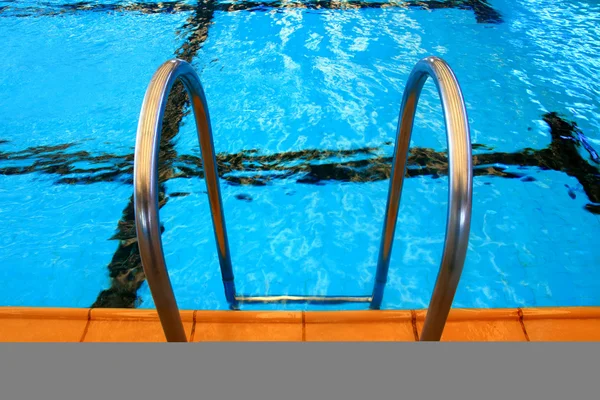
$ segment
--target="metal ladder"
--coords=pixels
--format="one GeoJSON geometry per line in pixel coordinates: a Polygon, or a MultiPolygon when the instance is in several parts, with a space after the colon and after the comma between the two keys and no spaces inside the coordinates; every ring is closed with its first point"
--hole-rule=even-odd
{"type": "Polygon", "coordinates": [[[421,335],[420,341],[436,341],[440,339],[458,284],[465,260],[469,237],[472,202],[472,163],[469,124],[463,97],[456,77],[445,61],[436,57],[427,57],[417,63],[410,75],[404,92],[400,114],[384,223],[374,286],[372,296],[313,296],[291,295],[256,296],[239,295],[236,291],[223,210],[209,114],[203,89],[197,75],[189,63],[178,59],[167,61],[155,73],[145,94],[137,131],[134,166],[134,196],[137,237],[142,264],[166,338],[169,342],[186,342],[186,337],[167,270],[160,233],[158,197],[158,158],[163,117],[168,97],[174,83],[179,79],[184,85],[190,98],[196,124],[221,272],[227,301],[233,310],[243,303],[275,303],[286,302],[324,304],[355,302],[369,303],[371,309],[380,309],[386,283],[415,113],[422,87],[430,75],[434,79],[441,99],[445,120],[449,153],[449,200],[445,241],[441,264],[421,335]]]}

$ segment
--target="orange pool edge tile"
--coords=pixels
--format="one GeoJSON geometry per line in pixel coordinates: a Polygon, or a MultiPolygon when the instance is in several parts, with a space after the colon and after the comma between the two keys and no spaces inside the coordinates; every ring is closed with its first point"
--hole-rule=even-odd
{"type": "Polygon", "coordinates": [[[329,342],[350,341],[415,341],[413,325],[413,313],[409,310],[384,310],[380,311],[317,311],[305,312],[304,326],[305,332],[304,341],[325,341],[329,342]]]}
{"type": "MultiPolygon", "coordinates": [[[[335,311],[223,311],[187,310],[180,313],[188,341],[416,341],[421,333],[427,310],[335,311]]],[[[0,307],[0,342],[164,342],[165,338],[156,310],[126,309],[84,309],[17,307],[0,307]]],[[[442,341],[600,341],[600,307],[548,307],[543,308],[485,309],[452,309],[442,336],[442,341]]]]}
{"type": "Polygon", "coordinates": [[[522,308],[523,323],[531,341],[564,341],[569,342],[576,341],[593,342],[600,341],[600,307],[574,307],[570,308],[555,308],[551,309],[541,308],[522,308]]]}
{"type": "MultiPolygon", "coordinates": [[[[520,320],[519,309],[452,309],[448,317],[442,336],[441,341],[508,341],[512,342],[529,340],[520,320]]],[[[416,312],[416,324],[419,337],[420,337],[427,312],[426,310],[420,310],[416,312]]]]}
{"type": "Polygon", "coordinates": [[[600,307],[567,307],[545,308],[541,307],[539,308],[520,308],[524,316],[527,320],[546,319],[600,319],[600,307]]]}
{"type": "Polygon", "coordinates": [[[80,342],[86,330],[90,313],[89,309],[77,309],[14,307],[0,307],[0,341],[5,342],[80,342]]]}
{"type": "Polygon", "coordinates": [[[237,341],[302,341],[303,335],[303,313],[299,311],[295,312],[281,311],[196,311],[196,319],[195,332],[193,342],[237,341]]]}
{"type": "MultiPolygon", "coordinates": [[[[166,339],[156,310],[122,309],[91,309],[89,325],[83,339],[84,342],[165,342],[166,339]]],[[[180,313],[187,339],[190,340],[193,329],[195,311],[181,311],[180,313]]]]}

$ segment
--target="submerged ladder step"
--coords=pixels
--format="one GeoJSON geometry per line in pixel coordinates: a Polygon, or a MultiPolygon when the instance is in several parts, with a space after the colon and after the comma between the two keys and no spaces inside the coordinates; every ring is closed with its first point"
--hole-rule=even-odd
{"type": "Polygon", "coordinates": [[[252,304],[253,303],[279,303],[302,304],[328,304],[332,305],[336,304],[355,303],[372,303],[372,296],[315,296],[293,295],[276,295],[258,296],[236,295],[235,300],[240,303],[252,304]]]}

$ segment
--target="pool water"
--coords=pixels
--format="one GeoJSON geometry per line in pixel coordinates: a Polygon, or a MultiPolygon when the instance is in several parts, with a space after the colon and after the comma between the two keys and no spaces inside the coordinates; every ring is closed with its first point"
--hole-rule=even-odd
{"type": "MultiPolygon", "coordinates": [[[[600,249],[597,245],[600,225],[600,5],[596,0],[558,3],[550,0],[461,0],[399,3],[377,2],[120,2],[0,1],[0,194],[0,306],[155,307],[141,270],[132,223],[132,166],[137,120],[146,87],[159,64],[176,56],[192,63],[201,78],[209,106],[221,175],[222,195],[238,292],[246,294],[368,295],[372,290],[389,180],[389,166],[404,85],[415,62],[431,54],[447,60],[461,84],[470,118],[475,171],[470,245],[453,307],[600,306],[600,249]]],[[[419,104],[412,141],[411,177],[405,181],[383,309],[427,308],[439,266],[444,239],[448,193],[445,154],[447,146],[440,102],[432,82],[426,84],[419,104]]],[[[164,129],[164,205],[160,211],[167,264],[179,306],[188,309],[226,309],[195,129],[187,106],[175,95],[164,129]]],[[[244,308],[320,309],[324,306],[263,305],[244,308]]],[[[363,305],[336,305],[328,309],[367,307],[363,305]]]]}

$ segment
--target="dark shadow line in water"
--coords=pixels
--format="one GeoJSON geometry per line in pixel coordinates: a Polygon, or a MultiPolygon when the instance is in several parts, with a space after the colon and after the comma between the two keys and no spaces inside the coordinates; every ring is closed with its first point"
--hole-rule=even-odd
{"type": "MultiPolygon", "coordinates": [[[[145,279],[137,242],[133,199],[132,195],[118,223],[117,232],[111,239],[119,240],[119,244],[108,267],[111,280],[111,287],[101,292],[91,307],[120,308],[133,308],[139,303],[137,291],[145,279]]],[[[183,84],[177,82],[173,87],[169,96],[163,119],[159,156],[159,210],[167,202],[165,183],[173,173],[173,163],[177,156],[175,148],[175,139],[182,125],[183,118],[189,113],[189,100],[183,84]]],[[[209,25],[213,17],[215,1],[210,0],[199,3],[193,13],[179,32],[186,37],[183,43],[175,52],[175,57],[191,62],[207,37],[209,25]]],[[[121,169],[119,168],[96,176],[106,178],[119,176],[121,169]]],[[[128,168],[131,175],[131,156],[128,160],[128,168]]],[[[165,228],[161,226],[161,233],[165,228]]]]}
{"type": "MultiPolygon", "coordinates": [[[[347,150],[304,150],[262,155],[255,149],[231,154],[221,153],[217,155],[217,160],[219,175],[226,184],[233,185],[265,186],[273,181],[287,179],[302,184],[325,184],[329,182],[348,182],[363,183],[389,179],[392,161],[391,146],[386,150],[382,147],[370,147],[347,150]]],[[[566,121],[555,112],[543,114],[543,120],[550,126],[551,142],[548,147],[538,150],[528,148],[515,152],[494,152],[492,148],[481,144],[472,144],[473,150],[486,151],[473,155],[474,175],[520,179],[524,182],[533,182],[535,178],[526,174],[523,169],[532,167],[563,172],[578,179],[591,203],[600,203],[600,179],[597,154],[592,148],[587,146],[587,140],[575,123],[566,121]],[[518,166],[517,171],[510,171],[508,166],[518,166]],[[586,151],[589,156],[589,162],[583,155],[586,151]]],[[[133,154],[121,156],[111,155],[92,156],[86,151],[65,152],[72,144],[44,146],[14,152],[0,152],[0,164],[27,161],[29,165],[0,167],[0,173],[7,175],[18,175],[38,172],[59,175],[56,184],[92,184],[96,182],[119,182],[132,185],[133,154]]],[[[411,177],[428,175],[435,179],[448,173],[448,161],[446,152],[420,147],[410,148],[406,176],[411,177]]],[[[168,153],[169,158],[160,171],[162,181],[177,178],[204,178],[201,158],[196,155],[178,155],[173,152],[168,153]]],[[[596,208],[591,205],[590,211],[596,208]]]]}
{"type": "MultiPolygon", "coordinates": [[[[212,5],[213,10],[222,12],[249,11],[259,12],[277,9],[298,8],[312,10],[339,10],[401,8],[417,8],[427,10],[445,9],[449,8],[474,11],[477,23],[499,24],[503,22],[501,14],[491,6],[487,0],[430,0],[420,1],[416,0],[404,1],[375,1],[371,2],[351,0],[346,1],[316,0],[287,2],[279,1],[241,1],[233,3],[216,3],[212,5]]],[[[81,2],[65,4],[40,3],[40,7],[15,7],[7,6],[0,9],[0,16],[15,17],[27,17],[56,16],[84,12],[99,12],[108,13],[137,12],[147,14],[170,14],[195,11],[197,6],[204,7],[213,2],[199,1],[197,5],[174,1],[156,3],[142,2],[128,2],[105,4],[94,2],[81,2]]]]}
{"type": "MultiPolygon", "coordinates": [[[[293,151],[261,156],[256,149],[232,154],[217,154],[219,176],[229,185],[264,186],[276,180],[293,179],[299,184],[323,185],[329,182],[353,182],[360,183],[386,180],[390,177],[392,157],[382,155],[383,148],[371,148],[338,151],[316,150],[293,151]]],[[[587,140],[575,123],[566,121],[555,112],[543,114],[543,120],[550,126],[551,144],[542,150],[526,149],[515,152],[485,152],[473,156],[474,175],[518,179],[524,182],[533,182],[535,178],[524,173],[508,171],[508,166],[516,166],[521,170],[532,167],[563,172],[579,181],[590,201],[584,208],[591,213],[600,214],[600,172],[593,164],[598,156],[587,144],[587,140]],[[590,162],[582,155],[586,150],[589,154],[590,162]]],[[[13,175],[40,173],[59,175],[58,184],[91,184],[95,182],[121,182],[132,185],[133,154],[118,156],[110,155],[93,156],[84,151],[66,152],[73,144],[42,146],[14,152],[0,152],[0,164],[15,162],[30,161],[31,165],[0,167],[0,174],[13,175]],[[75,164],[87,163],[89,168],[74,168],[75,164]]],[[[138,301],[137,291],[145,279],[138,251],[134,217],[133,199],[131,196],[112,239],[120,242],[109,266],[112,287],[101,292],[92,307],[134,307],[138,301]]],[[[171,198],[187,196],[186,192],[165,193],[164,181],[176,178],[203,178],[201,157],[193,155],[177,155],[173,147],[173,140],[183,117],[183,99],[174,91],[175,100],[170,98],[171,107],[163,129],[163,138],[170,139],[161,143],[159,203],[160,208],[171,198]]],[[[410,149],[406,177],[429,176],[435,179],[448,173],[447,153],[430,149],[417,147],[410,149]]],[[[239,201],[252,202],[252,197],[246,194],[238,194],[239,201]]],[[[474,144],[473,149],[490,150],[486,145],[474,144]]],[[[574,197],[571,189],[567,187],[567,195],[574,197]]]]}
{"type": "MultiPolygon", "coordinates": [[[[263,171],[284,170],[283,174],[274,176],[288,178],[302,172],[306,174],[296,182],[318,184],[328,180],[351,182],[367,182],[389,179],[392,157],[375,157],[346,162],[311,164],[310,161],[359,155],[369,155],[377,150],[373,148],[337,152],[309,150],[262,156],[253,151],[234,154],[220,154],[217,158],[219,173],[228,184],[267,185],[261,176],[249,177],[235,177],[231,173],[242,171],[263,171]],[[294,161],[290,167],[283,164],[294,161]]],[[[550,146],[541,150],[526,149],[516,153],[483,153],[473,157],[474,172],[476,176],[489,175],[507,178],[532,178],[516,173],[508,172],[498,165],[514,165],[562,171],[578,179],[593,204],[586,205],[586,210],[597,214],[600,210],[600,173],[584,159],[579,151],[585,141],[580,139],[584,136],[574,122],[568,122],[555,113],[547,113],[542,117],[550,127],[552,140],[550,146]]],[[[145,278],[137,250],[133,206],[131,200],[119,225],[118,233],[112,237],[121,241],[110,267],[113,283],[110,289],[101,292],[94,306],[98,307],[135,306],[138,298],[137,291],[145,278]]],[[[408,163],[412,168],[407,169],[407,176],[430,175],[434,177],[448,173],[448,161],[446,153],[437,152],[431,149],[413,148],[410,153],[408,163]]],[[[163,178],[202,176],[202,163],[200,157],[182,156],[172,166],[173,175],[163,178]],[[187,172],[178,162],[187,162],[187,172]]],[[[159,195],[160,207],[168,200],[163,187],[159,195]]],[[[240,200],[250,202],[252,197],[239,193],[236,197],[240,200]]]]}
{"type": "Polygon", "coordinates": [[[476,19],[478,23],[500,24],[504,22],[503,18],[500,12],[496,10],[491,6],[487,0],[473,0],[469,2],[475,14],[476,19]]]}

